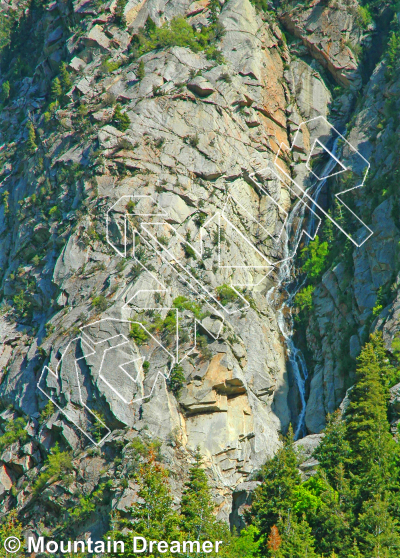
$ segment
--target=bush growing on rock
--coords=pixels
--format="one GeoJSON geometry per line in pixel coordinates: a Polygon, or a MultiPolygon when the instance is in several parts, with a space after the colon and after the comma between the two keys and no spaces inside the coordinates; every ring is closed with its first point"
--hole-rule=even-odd
{"type": "Polygon", "coordinates": [[[22,444],[26,442],[28,438],[28,434],[25,429],[26,425],[26,421],[22,417],[18,417],[18,418],[14,420],[10,420],[5,427],[5,432],[0,437],[0,451],[3,451],[7,447],[19,440],[22,444]]]}
{"type": "Polygon", "coordinates": [[[5,81],[2,85],[0,95],[0,99],[3,103],[8,100],[8,99],[10,95],[10,85],[9,81],[5,81]]]}
{"type": "Polygon", "coordinates": [[[122,113],[121,107],[118,103],[114,110],[113,119],[112,124],[119,130],[123,132],[124,132],[128,129],[130,125],[130,121],[129,117],[126,113],[122,113]]]}
{"type": "Polygon", "coordinates": [[[108,305],[107,299],[106,299],[104,295],[100,295],[92,299],[92,306],[101,312],[105,311],[107,309],[108,305]]]}
{"type": "Polygon", "coordinates": [[[68,452],[61,452],[57,443],[51,452],[48,456],[44,471],[38,477],[33,487],[34,494],[39,494],[42,490],[49,480],[53,479],[54,482],[62,477],[66,478],[66,475],[72,472],[73,468],[72,459],[72,455],[68,452]]]}
{"type": "Polygon", "coordinates": [[[302,270],[305,273],[313,280],[317,279],[323,272],[326,266],[328,254],[328,246],[327,242],[321,242],[317,235],[314,240],[309,243],[310,244],[301,250],[302,270]]]}
{"type": "Polygon", "coordinates": [[[148,334],[143,330],[142,326],[137,323],[132,323],[130,327],[129,337],[133,339],[138,345],[142,345],[143,344],[147,341],[148,337],[148,334]]]}
{"type": "Polygon", "coordinates": [[[175,46],[188,47],[194,52],[205,51],[207,57],[215,59],[222,56],[220,52],[213,43],[221,39],[225,31],[223,27],[218,21],[214,21],[210,26],[204,27],[199,31],[195,30],[187,21],[184,17],[176,16],[171,21],[164,23],[160,28],[154,27],[148,28],[146,35],[137,35],[132,45],[134,51],[141,55],[152,50],[168,48],[175,46]]]}
{"type": "Polygon", "coordinates": [[[313,305],[313,300],[312,296],[316,286],[309,285],[302,289],[295,295],[294,299],[294,303],[299,312],[294,318],[298,321],[303,321],[304,318],[307,318],[308,314],[312,311],[313,305]]]}
{"type": "Polygon", "coordinates": [[[234,289],[226,284],[224,284],[216,288],[216,291],[219,299],[222,305],[226,305],[231,302],[233,302],[237,300],[238,296],[234,289]]]}

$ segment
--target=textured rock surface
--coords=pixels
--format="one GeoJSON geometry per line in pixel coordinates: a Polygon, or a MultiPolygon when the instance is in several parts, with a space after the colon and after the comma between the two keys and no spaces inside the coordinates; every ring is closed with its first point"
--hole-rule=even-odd
{"type": "MultiPolygon", "coordinates": [[[[220,22],[225,28],[219,61],[180,45],[143,54],[143,77],[137,61],[130,57],[129,42],[150,15],[158,26],[177,15],[190,16],[193,25],[206,25],[210,14],[205,2],[128,1],[125,8],[127,30],[115,26],[113,1],[97,14],[88,2],[54,3],[45,11],[41,22],[44,45],[33,75],[16,82],[13,98],[0,114],[2,180],[0,186],[0,265],[3,303],[0,318],[0,428],[21,414],[27,417],[28,442],[9,445],[0,457],[0,504],[4,513],[16,505],[34,532],[40,534],[39,520],[49,507],[59,515],[77,503],[77,494],[89,494],[99,484],[111,481],[104,517],[114,508],[124,513],[137,497],[135,483],[129,478],[138,457],[131,443],[138,436],[148,441],[160,439],[160,451],[170,470],[176,504],[197,446],[204,456],[220,516],[242,527],[242,511],[250,502],[255,484],[248,477],[273,455],[297,410],[291,407],[284,341],[266,295],[277,277],[264,262],[281,260],[283,247],[279,234],[293,200],[283,181],[268,181],[269,199],[256,191],[248,175],[272,162],[281,144],[290,145],[300,122],[332,112],[343,127],[361,83],[359,63],[347,41],[358,46],[365,38],[357,23],[357,3],[346,4],[346,10],[316,2],[278,15],[285,28],[301,39],[288,47],[277,20],[259,14],[248,0],[221,2],[220,22]],[[192,353],[183,362],[184,386],[175,395],[162,375],[172,364],[158,342],[173,343],[158,330],[141,344],[129,337],[129,319],[155,320],[142,309],[155,308],[164,321],[174,300],[182,295],[199,304],[203,315],[197,328],[203,340],[193,347],[193,318],[186,317],[183,350],[192,353]],[[135,209],[140,216],[166,212],[159,237],[170,252],[168,263],[155,250],[156,240],[139,247],[141,262],[115,254],[106,238],[107,210],[124,196],[142,196],[135,209]],[[46,455],[57,441],[74,452],[74,474],[68,487],[61,480],[48,484],[40,496],[31,491],[46,455]],[[248,285],[241,303],[227,304],[226,309],[199,300],[176,273],[175,262],[181,262],[213,292],[223,284],[248,285]],[[199,226],[225,208],[235,229],[226,227],[227,242],[219,253],[213,222],[205,237],[203,259],[185,250],[185,239],[199,249],[199,226]],[[61,106],[49,109],[50,84],[62,59],[67,61],[72,83],[61,106]],[[112,432],[101,451],[89,448],[77,424],[95,431],[96,419],[86,408],[101,416],[112,432]],[[75,425],[57,409],[49,416],[41,414],[48,399],[36,388],[38,380],[45,392],[57,395],[60,406],[74,421],[75,425]],[[131,121],[126,131],[118,130],[112,116],[117,101],[131,121]],[[25,152],[28,116],[36,128],[36,153],[25,152]],[[325,67],[344,88],[334,102],[323,71],[325,67]],[[149,390],[157,378],[152,396],[139,403],[130,401],[149,390]],[[150,363],[146,375],[137,363],[140,358],[150,363]],[[44,365],[59,373],[58,379],[49,371],[41,378],[44,365]],[[85,340],[76,340],[87,323],[85,340]],[[245,237],[259,249],[251,251],[245,237]],[[141,378],[133,383],[131,373],[141,378]]],[[[337,408],[354,378],[338,360],[344,341],[353,361],[359,350],[380,288],[391,282],[399,232],[392,218],[392,199],[387,199],[372,209],[373,239],[354,254],[353,274],[340,263],[326,273],[315,292],[315,311],[308,330],[308,343],[316,362],[310,384],[305,424],[312,435],[297,443],[306,449],[301,471],[308,476],[316,465],[311,457],[327,414],[337,408]]],[[[366,156],[375,156],[382,175],[393,165],[382,144],[385,134],[397,133],[394,123],[370,141],[382,108],[383,68],[376,67],[349,136],[366,156]]],[[[125,201],[110,217],[109,240],[122,251],[128,236],[124,228],[125,201]]],[[[389,346],[398,329],[398,300],[378,316],[389,346]]],[[[301,177],[307,161],[300,143],[292,159],[283,156],[283,165],[301,177]]],[[[108,525],[93,518],[80,528],[101,538],[108,525]]],[[[136,214],[131,221],[132,228],[143,222],[136,214]]],[[[160,232],[153,218],[148,230],[160,232]]]]}

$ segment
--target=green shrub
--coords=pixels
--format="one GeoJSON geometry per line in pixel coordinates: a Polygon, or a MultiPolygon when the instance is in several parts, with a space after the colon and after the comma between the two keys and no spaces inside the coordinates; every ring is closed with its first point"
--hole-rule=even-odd
{"type": "Polygon", "coordinates": [[[197,259],[196,253],[194,249],[188,244],[184,244],[184,248],[185,254],[187,258],[191,258],[195,260],[197,259]]]}
{"type": "Polygon", "coordinates": [[[108,307],[108,302],[105,296],[104,295],[100,295],[98,296],[93,298],[92,302],[92,306],[101,312],[104,312],[108,307]]]}
{"type": "Polygon", "coordinates": [[[197,335],[196,338],[196,345],[201,349],[201,353],[204,359],[208,360],[212,358],[212,353],[208,346],[208,341],[206,336],[204,335],[197,335]]]}
{"type": "Polygon", "coordinates": [[[60,213],[60,212],[57,206],[54,206],[50,208],[49,213],[49,217],[54,219],[58,217],[60,213]]]}
{"type": "Polygon", "coordinates": [[[190,136],[190,135],[186,137],[186,139],[189,144],[190,145],[195,148],[198,146],[200,140],[198,134],[197,134],[190,136]]]}
{"type": "Polygon", "coordinates": [[[55,411],[55,407],[52,401],[50,399],[42,411],[40,415],[40,423],[44,423],[52,416],[55,411]]]}
{"type": "Polygon", "coordinates": [[[201,306],[195,302],[191,301],[185,296],[180,296],[175,298],[173,302],[173,307],[178,309],[182,311],[185,310],[191,311],[195,317],[201,320],[205,316],[201,309],[201,306]]]}
{"type": "Polygon", "coordinates": [[[25,297],[24,291],[20,290],[18,293],[13,296],[13,303],[18,314],[22,316],[25,315],[29,307],[29,303],[25,297]]]}
{"type": "Polygon", "coordinates": [[[102,63],[102,69],[107,72],[110,73],[111,73],[119,68],[122,62],[118,61],[107,60],[102,63]]]}
{"type": "Polygon", "coordinates": [[[372,22],[372,16],[370,11],[368,5],[364,6],[359,5],[357,9],[357,20],[360,25],[365,28],[367,28],[372,22]]]}
{"type": "Polygon", "coordinates": [[[25,429],[26,425],[26,421],[21,417],[14,420],[10,420],[5,427],[5,432],[0,437],[0,451],[3,451],[7,447],[19,440],[22,444],[26,442],[28,438],[28,434],[25,429]]]}
{"type": "Polygon", "coordinates": [[[126,206],[126,209],[128,213],[133,213],[135,209],[136,205],[136,203],[132,200],[128,201],[128,202],[126,206]]]}
{"type": "Polygon", "coordinates": [[[51,334],[55,331],[55,327],[54,324],[48,323],[45,324],[46,336],[52,335],[51,334]]]}
{"type": "Polygon", "coordinates": [[[9,81],[4,81],[1,87],[0,97],[0,101],[3,102],[3,103],[7,101],[10,95],[10,85],[9,81]]]}
{"type": "Polygon", "coordinates": [[[251,4],[253,4],[255,7],[257,11],[261,11],[268,12],[269,10],[268,1],[266,0],[250,0],[251,4]]]}
{"type": "Polygon", "coordinates": [[[205,222],[207,218],[207,214],[203,212],[200,211],[196,216],[195,219],[195,221],[198,227],[202,227],[205,222]]]}
{"type": "Polygon", "coordinates": [[[234,289],[226,284],[224,284],[216,288],[217,295],[222,305],[226,305],[231,302],[233,302],[237,300],[238,296],[234,289]]]}
{"type": "Polygon", "coordinates": [[[72,459],[72,455],[68,452],[61,452],[57,443],[54,448],[48,456],[44,472],[41,473],[37,479],[33,487],[33,494],[39,494],[50,479],[53,479],[54,482],[60,479],[60,477],[73,470],[72,459]]]}
{"type": "Polygon", "coordinates": [[[140,437],[135,437],[129,445],[129,447],[133,449],[139,454],[143,456],[147,456],[148,452],[148,448],[146,444],[144,444],[140,437]]]}
{"type": "Polygon", "coordinates": [[[314,240],[309,243],[310,244],[301,250],[302,272],[306,273],[313,280],[319,277],[325,269],[328,255],[328,243],[324,242],[320,243],[319,237],[317,235],[314,240]]]}
{"type": "Polygon", "coordinates": [[[126,113],[122,113],[120,104],[117,104],[114,110],[113,118],[112,122],[115,127],[119,130],[123,132],[125,131],[129,128],[130,122],[129,116],[126,113]]]}
{"type": "Polygon", "coordinates": [[[205,51],[207,56],[213,58],[217,56],[215,52],[216,48],[212,43],[221,39],[224,33],[224,29],[222,25],[216,22],[208,27],[203,27],[200,31],[196,31],[186,20],[185,18],[177,16],[170,21],[165,23],[159,28],[148,28],[147,38],[139,37],[136,42],[138,43],[136,46],[140,55],[155,49],[169,48],[175,46],[188,47],[194,52],[205,51]]]}
{"type": "Polygon", "coordinates": [[[310,285],[302,289],[295,295],[294,299],[294,303],[297,309],[298,308],[300,312],[305,312],[303,311],[309,312],[313,309],[313,301],[312,296],[316,286],[310,285]]]}
{"type": "Polygon", "coordinates": [[[71,518],[74,522],[78,522],[86,520],[96,509],[100,503],[104,500],[104,493],[106,489],[111,487],[112,482],[110,479],[109,481],[101,483],[97,489],[93,491],[90,495],[84,496],[80,496],[79,503],[73,510],[69,512],[71,518]]]}
{"type": "Polygon", "coordinates": [[[133,339],[136,343],[137,345],[141,345],[145,343],[148,339],[148,335],[141,325],[137,323],[132,323],[130,327],[129,337],[133,339]]]}

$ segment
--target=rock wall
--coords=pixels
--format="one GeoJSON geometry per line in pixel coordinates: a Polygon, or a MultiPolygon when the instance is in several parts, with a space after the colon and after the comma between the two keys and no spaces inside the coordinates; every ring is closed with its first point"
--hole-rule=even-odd
{"type": "MultiPolygon", "coordinates": [[[[133,439],[161,440],[161,453],[172,472],[176,504],[196,447],[203,453],[221,516],[241,526],[237,508],[248,503],[249,475],[273,455],[296,410],[290,407],[284,342],[266,294],[277,278],[262,262],[278,262],[282,256],[281,227],[293,200],[283,181],[268,181],[269,198],[258,191],[249,175],[273,161],[281,143],[290,145],[301,121],[334,113],[336,121],[345,124],[360,84],[359,61],[339,36],[358,44],[366,39],[356,22],[355,2],[345,11],[320,4],[279,14],[260,14],[248,0],[222,1],[219,22],[225,30],[218,43],[219,55],[214,59],[183,46],[154,50],[134,59],[131,40],[150,16],[157,25],[183,15],[198,29],[210,20],[207,2],[161,2],[129,0],[125,8],[127,29],[118,28],[113,17],[114,3],[107,3],[99,13],[89,2],[75,1],[49,4],[35,24],[44,40],[32,74],[14,83],[14,95],[0,115],[2,178],[0,186],[0,257],[2,297],[0,363],[0,429],[21,414],[28,417],[28,443],[15,443],[0,455],[1,506],[4,513],[16,506],[32,532],[41,533],[40,519],[50,508],[52,516],[77,503],[77,493],[89,494],[97,484],[111,481],[105,512],[126,510],[136,497],[134,480],[127,482],[135,456],[133,439]],[[142,344],[129,336],[129,320],[153,320],[157,313],[165,325],[169,310],[180,295],[200,305],[197,327],[203,341],[193,346],[193,322],[187,322],[182,349],[190,355],[182,363],[184,386],[175,395],[159,371],[171,365],[159,343],[171,343],[159,329],[142,344]],[[32,493],[32,484],[55,441],[75,452],[73,484],[50,483],[40,496],[32,493]],[[179,261],[212,292],[225,284],[242,285],[241,302],[211,305],[197,298],[175,270],[179,261]],[[111,245],[133,249],[132,229],[140,227],[145,215],[155,216],[156,209],[166,215],[160,230],[163,242],[143,244],[140,258],[117,254],[111,245]],[[225,208],[236,231],[226,228],[227,252],[218,251],[214,228],[203,242],[207,257],[196,258],[184,246],[191,240],[198,247],[200,227],[225,208]],[[72,82],[60,105],[49,107],[50,83],[64,59],[72,82]],[[98,420],[110,433],[101,452],[90,448],[82,431],[94,432],[98,420]],[[122,199],[135,200],[136,211],[127,234],[124,226],[125,202],[113,214],[107,238],[108,210],[122,199]],[[131,122],[125,132],[118,129],[113,115],[117,101],[131,122]],[[148,375],[136,367],[139,383],[122,367],[140,359],[149,363],[148,375]],[[345,88],[334,102],[326,70],[345,88]],[[26,152],[28,121],[33,123],[37,150],[26,152]],[[42,414],[48,400],[42,392],[50,394],[58,404],[51,416],[42,414]],[[301,40],[288,46],[280,24],[301,40]],[[236,506],[232,512],[232,493],[237,487],[236,506]],[[166,262],[164,241],[173,255],[166,262]],[[146,389],[157,379],[150,398],[146,389]],[[248,239],[259,251],[250,251],[248,239]],[[125,340],[122,349],[114,340],[125,340]]],[[[376,300],[376,289],[387,283],[397,239],[395,225],[388,227],[391,204],[389,199],[373,211],[374,240],[354,257],[356,271],[349,287],[340,264],[326,274],[316,293],[317,344],[311,325],[308,332],[310,348],[320,357],[311,382],[306,425],[310,433],[321,432],[326,414],[338,406],[351,382],[337,362],[342,327],[363,326],[376,300]],[[354,289],[354,308],[344,307],[338,296],[348,288],[354,289]],[[337,324],[336,338],[332,340],[331,323],[337,324]]],[[[358,114],[350,139],[364,147],[363,125],[377,101],[381,68],[377,68],[368,87],[369,104],[358,114]]],[[[80,530],[99,536],[107,529],[106,522],[87,522],[80,530]]],[[[300,148],[291,160],[284,156],[281,162],[286,169],[306,162],[300,148]]],[[[357,329],[349,340],[352,357],[358,352],[362,337],[357,329]]]]}

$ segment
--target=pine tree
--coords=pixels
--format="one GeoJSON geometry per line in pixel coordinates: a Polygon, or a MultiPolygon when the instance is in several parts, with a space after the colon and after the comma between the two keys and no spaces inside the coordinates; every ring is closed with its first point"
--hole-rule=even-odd
{"type": "Polygon", "coordinates": [[[210,20],[212,24],[216,24],[220,10],[220,5],[219,0],[210,0],[208,7],[210,11],[210,20]]]}
{"type": "Polygon", "coordinates": [[[284,519],[279,521],[280,531],[282,534],[282,543],[278,551],[277,558],[317,558],[317,555],[315,551],[315,541],[310,528],[304,516],[299,522],[295,516],[288,512],[284,517],[284,519]]]}
{"type": "MultiPolygon", "coordinates": [[[[330,244],[333,242],[334,238],[334,227],[333,223],[330,218],[326,218],[328,219],[325,219],[324,224],[322,231],[322,240],[330,244]]],[[[332,211],[330,210],[329,209],[328,214],[331,218],[332,216],[332,211]]]]}
{"type": "Polygon", "coordinates": [[[270,555],[272,558],[276,558],[278,556],[278,552],[282,544],[282,539],[279,533],[279,531],[276,525],[273,525],[271,528],[270,534],[268,538],[267,545],[270,555]]]}
{"type": "Polygon", "coordinates": [[[349,482],[344,473],[344,468],[342,464],[339,464],[334,477],[335,491],[329,484],[325,475],[325,471],[320,467],[316,477],[319,478],[319,487],[325,483],[325,490],[319,494],[320,502],[320,506],[308,515],[309,522],[316,540],[315,546],[317,551],[327,557],[331,552],[335,552],[342,558],[347,558],[347,554],[352,545],[352,541],[354,522],[354,518],[352,514],[353,496],[349,482]]]}
{"type": "Polygon", "coordinates": [[[326,476],[329,483],[336,489],[337,472],[339,465],[343,465],[349,461],[351,453],[350,443],[346,439],[346,422],[342,420],[340,410],[327,417],[327,425],[324,432],[324,436],[320,444],[314,452],[314,456],[319,462],[326,476]]]}
{"type": "Polygon", "coordinates": [[[136,74],[137,72],[137,77],[140,81],[144,78],[145,74],[145,72],[144,63],[142,59],[139,63],[138,68],[136,74]]]}
{"type": "Polygon", "coordinates": [[[36,139],[36,134],[35,129],[32,122],[30,120],[27,124],[28,137],[26,143],[26,147],[29,154],[33,154],[35,152],[37,148],[36,139]]]}
{"type": "Polygon", "coordinates": [[[262,544],[262,549],[267,550],[267,539],[273,526],[277,525],[280,517],[289,513],[293,509],[295,502],[295,488],[299,486],[301,482],[300,475],[298,469],[298,459],[293,445],[294,440],[291,426],[282,446],[272,460],[268,461],[262,470],[263,478],[262,484],[255,490],[250,515],[264,540],[262,544]]]}
{"type": "Polygon", "coordinates": [[[69,73],[68,73],[66,64],[63,62],[60,67],[60,84],[63,92],[65,93],[71,88],[72,82],[69,73]]]}
{"type": "Polygon", "coordinates": [[[118,0],[117,3],[114,13],[114,17],[115,21],[119,26],[123,28],[126,27],[127,23],[126,18],[124,13],[125,7],[127,3],[127,0],[118,0]]]}
{"type": "Polygon", "coordinates": [[[354,539],[350,550],[346,558],[364,558],[361,554],[356,539],[354,539]]]}
{"type": "MultiPolygon", "coordinates": [[[[147,462],[140,469],[137,479],[139,485],[138,500],[130,509],[130,518],[121,520],[115,529],[108,533],[112,540],[120,540],[125,542],[125,556],[132,558],[138,556],[133,551],[132,541],[134,536],[140,536],[149,540],[164,541],[180,540],[179,521],[179,514],[173,510],[173,500],[168,482],[168,471],[160,464],[156,462],[154,450],[150,450],[147,462]]],[[[171,553],[161,555],[166,557],[173,556],[171,553]]]]}
{"type": "Polygon", "coordinates": [[[391,515],[388,501],[379,495],[364,503],[362,512],[359,518],[359,522],[358,533],[360,541],[359,546],[364,555],[373,558],[397,558],[400,554],[400,536],[398,523],[391,515]]]}
{"type": "Polygon", "coordinates": [[[157,27],[155,23],[149,15],[146,20],[144,28],[146,35],[148,36],[155,31],[157,27]]]}
{"type": "Polygon", "coordinates": [[[51,90],[51,98],[54,102],[55,101],[61,97],[62,93],[62,89],[60,80],[57,76],[53,81],[52,83],[51,90]]]}
{"type": "MultiPolygon", "coordinates": [[[[215,505],[212,500],[208,480],[202,465],[202,459],[198,449],[195,458],[195,463],[189,472],[189,479],[185,486],[182,497],[181,504],[181,529],[190,540],[196,540],[200,541],[209,540],[222,540],[226,543],[229,538],[229,532],[226,525],[222,522],[217,520],[214,515],[215,505]]],[[[203,557],[203,552],[199,556],[203,557]]],[[[208,556],[204,553],[204,557],[208,556]]]]}
{"type": "Polygon", "coordinates": [[[358,358],[357,374],[356,383],[350,394],[350,403],[346,411],[346,437],[350,444],[353,456],[349,465],[352,473],[357,475],[359,481],[360,495],[361,500],[369,499],[376,494],[381,494],[394,484],[397,474],[396,462],[398,455],[398,448],[390,432],[387,417],[387,403],[389,398],[388,379],[392,373],[392,368],[386,354],[381,333],[376,333],[371,336],[370,342],[366,344],[358,358]]]}

